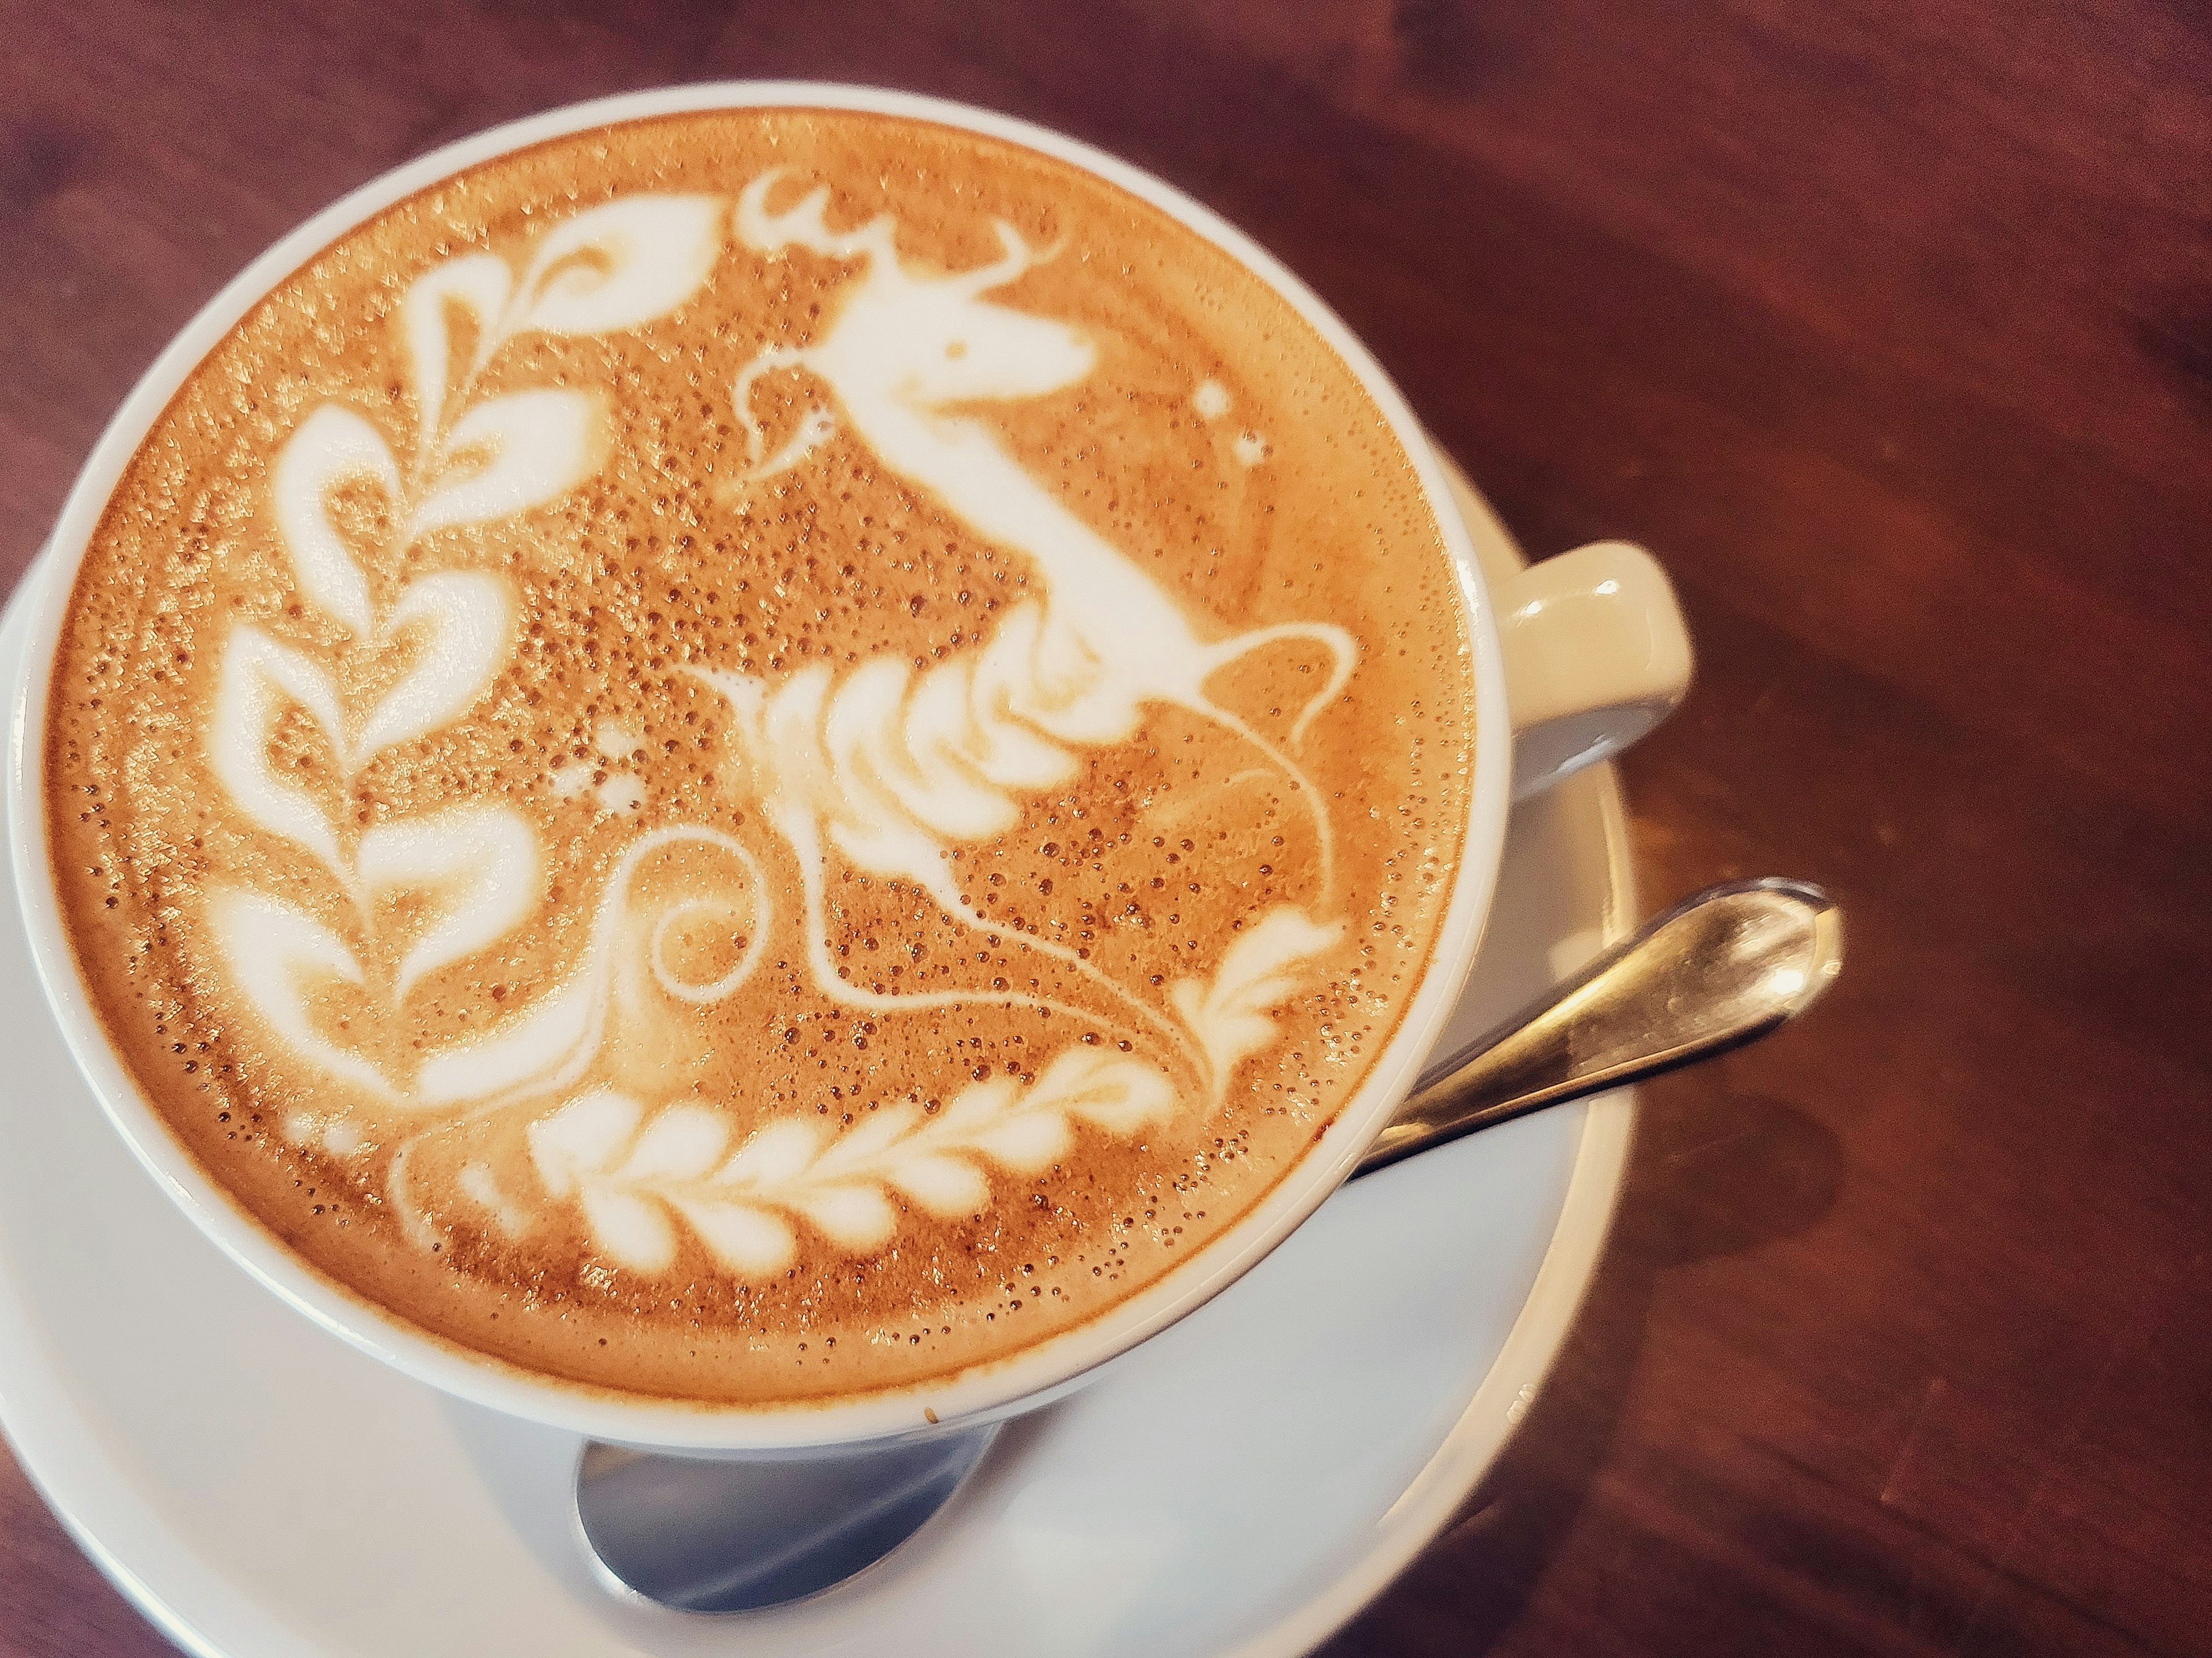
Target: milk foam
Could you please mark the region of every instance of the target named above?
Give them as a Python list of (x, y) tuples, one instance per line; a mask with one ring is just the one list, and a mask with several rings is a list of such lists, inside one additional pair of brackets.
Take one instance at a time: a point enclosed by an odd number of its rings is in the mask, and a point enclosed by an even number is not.
[[(1353, 1082), (1418, 963), (1449, 865), (1427, 823), (1425, 744), (1441, 738), (1444, 794), (1463, 786), (1453, 708), (1436, 726), (1396, 688), (1437, 680), (1434, 659), (1401, 671), (1365, 598), (1305, 612), (1188, 580), (1166, 542), (1131, 537), (1052, 471), (1023, 414), (1118, 396), (1146, 333), (1079, 297), (1109, 294), (1122, 206), (1077, 211), (1108, 188), (969, 138), (948, 152), (1055, 204), (1057, 239), (908, 185), (871, 218), (836, 206), (896, 124), (823, 116), (823, 175), (769, 154), (716, 181), (659, 159), (594, 206), (556, 200), (508, 232), (414, 264), (386, 326), (404, 380), (336, 371), (270, 439), (265, 473), (232, 486), (265, 531), (234, 537), (191, 635), (212, 671), (129, 683), (155, 724), (188, 727), (215, 795), (158, 794), (136, 760), (109, 774), (98, 697), (49, 734), (58, 804), (87, 764), (129, 821), (83, 812), (84, 845), (131, 875), (131, 912), (74, 922), (94, 987), (155, 975), (146, 1033), (104, 997), (125, 1045), (216, 1055), (156, 1098), (251, 1207), (335, 1272), (444, 1332), (561, 1374), (711, 1398), (777, 1396), (776, 1367), (825, 1365), (822, 1386), (866, 1386), (994, 1352), (1113, 1303), (1214, 1232), (1279, 1174)], [(1196, 511), (1269, 471), (1289, 405), (1233, 363), (1171, 367), (1173, 390), (1146, 440), (1214, 445), (1188, 483)], [(1461, 648), (1431, 531), (1352, 503), (1419, 502), (1389, 459), (1346, 467), (1341, 441), (1327, 458), (1352, 486), (1285, 528), (1358, 561), (1368, 537), (1411, 535), (1408, 591), (1443, 599), (1437, 649)], [(811, 519), (858, 490), (869, 507), (826, 551), (871, 597), (803, 612)], [(130, 639), (163, 633), (159, 605), (118, 633), (82, 586), (80, 678), (106, 688)], [(706, 420), (738, 439), (736, 466), (653, 459), (657, 432)], [(287, 1168), (355, 1229), (353, 1242), (285, 1219)], [(139, 850), (160, 841), (190, 886), (180, 938)], [(910, 252), (918, 223), (996, 245), (981, 261)], [(728, 554), (655, 577), (647, 552), (711, 536)], [(605, 632), (592, 583), (620, 579), (636, 607)], [(941, 576), (893, 550), (912, 533), (943, 541)], [(1308, 385), (1357, 386), (1314, 342)], [(923, 1308), (922, 1325), (888, 1348), (880, 1331)]]
[[(412, 464), (404, 471), (382, 434), (359, 413), (336, 403), (318, 406), (277, 451), (270, 475), (271, 512), (300, 592), (344, 628), (355, 653), (401, 644), (413, 659), (404, 674), (363, 714), (343, 707), (332, 670), (245, 625), (230, 633), (205, 737), (213, 770), (241, 813), (265, 832), (302, 844), (324, 861), (364, 918), (384, 893), (423, 892), (434, 919), (398, 960), (388, 992), (397, 1007), (424, 974), (480, 952), (521, 925), (543, 902), (538, 841), (528, 822), (510, 807), (474, 804), (370, 825), (347, 853), (323, 803), (276, 775), (267, 750), (270, 724), (290, 707), (303, 708), (320, 729), (348, 784), (378, 755), (463, 718), (507, 661), (516, 617), (512, 589), (497, 576), (465, 570), (436, 570), (405, 583), (380, 616), (365, 571), (330, 512), (333, 489), (363, 481), (383, 495), (403, 553), (441, 530), (509, 518), (568, 493), (596, 470), (604, 422), (592, 395), (557, 387), (525, 390), (467, 404), (477, 377), (514, 335), (533, 331), (587, 334), (639, 325), (679, 305), (701, 283), (720, 248), (723, 203), (713, 197), (622, 197), (562, 222), (540, 241), (520, 288), (494, 255), (472, 255), (437, 266), (411, 286), (401, 309), (422, 416)], [(270, 893), (219, 892), (210, 914), (216, 945), (234, 982), (276, 1037), (331, 1079), (359, 1088), (378, 1103), (430, 1108), (500, 1094), (558, 1070), (570, 1044), (574, 985), (552, 990), (544, 1008), (516, 1015), (491, 1037), (427, 1058), (416, 1078), (392, 1078), (317, 1026), (315, 981), (363, 985), (367, 975), (351, 948), (318, 920)], [(447, 315), (457, 307), (473, 313), (475, 352), (453, 387)], [(424, 1230), (397, 1181), (392, 1192), (412, 1230)]]

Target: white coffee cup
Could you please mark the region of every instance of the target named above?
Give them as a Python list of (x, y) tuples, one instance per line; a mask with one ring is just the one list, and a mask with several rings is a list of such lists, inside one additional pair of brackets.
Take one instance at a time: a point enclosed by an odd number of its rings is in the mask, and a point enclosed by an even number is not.
[[(1498, 588), (1485, 583), (1443, 469), (1385, 373), (1325, 305), (1259, 246), (1165, 184), (1091, 147), (1011, 118), (909, 94), (827, 84), (758, 82), (688, 87), (624, 95), (552, 112), (459, 142), (365, 185), (289, 234), (228, 285), (162, 353), (105, 431), (65, 505), (50, 547), (27, 579), (28, 641), (9, 726), (9, 841), (29, 940), (49, 1004), (91, 1089), (140, 1163), (207, 1237), (276, 1295), (343, 1339), (422, 1382), (496, 1410), (617, 1443), (673, 1451), (781, 1455), (977, 1425), (1045, 1404), (1219, 1292), (1279, 1243), (1340, 1185), (1412, 1086), (1473, 964), (1498, 867), (1510, 802), (1635, 740), (1680, 701), (1691, 675), (1688, 641), (1665, 576), (1646, 553), (1616, 542), (1589, 546), (1535, 565)], [(1476, 746), (1468, 824), (1452, 895), (1422, 980), (1365, 1082), (1310, 1151), (1246, 1217), (1170, 1272), (1105, 1314), (996, 1362), (923, 1384), (805, 1405), (714, 1406), (609, 1393), (525, 1370), (441, 1340), (320, 1276), (244, 1213), (175, 1139), (111, 1047), (79, 977), (52, 887), (40, 765), (50, 674), (74, 574), (111, 493), (138, 446), (198, 362), (270, 289), (343, 234), (388, 205), (490, 158), (582, 129), (699, 110), (750, 106), (863, 110), (931, 121), (1026, 146), (1091, 173), (1160, 208), (1273, 285), (1355, 371), (1413, 460), (1454, 564), (1473, 650)]]

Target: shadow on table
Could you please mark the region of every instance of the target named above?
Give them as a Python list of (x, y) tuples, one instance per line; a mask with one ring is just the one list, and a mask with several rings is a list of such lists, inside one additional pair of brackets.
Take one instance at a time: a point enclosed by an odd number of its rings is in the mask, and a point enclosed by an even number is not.
[(1515, 1623), (1576, 1521), (1612, 1448), (1615, 1429), (1644, 1346), (1646, 1321), (1659, 1276), (1674, 1267), (1752, 1250), (1809, 1230), (1832, 1208), (1843, 1184), (1843, 1148), (1832, 1131), (1801, 1108), (1778, 1100), (1729, 1092), (1724, 1069), (1663, 1080), (1645, 1090), (1629, 1168), (1611, 1236), (1579, 1315), (1534, 1405), (1492, 1471), (1439, 1539), (1382, 1598), (1322, 1650), (1322, 1658), (1362, 1658), (1370, 1654), (1489, 1652)]

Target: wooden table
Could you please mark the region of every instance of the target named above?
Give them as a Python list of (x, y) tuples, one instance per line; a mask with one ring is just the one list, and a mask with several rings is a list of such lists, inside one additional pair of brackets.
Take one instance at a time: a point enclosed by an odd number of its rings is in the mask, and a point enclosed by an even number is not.
[[(101, 424), (161, 343), (250, 255), (343, 190), (445, 139), (580, 96), (686, 79), (782, 75), (890, 82), (1003, 107), (1121, 151), (1239, 221), (1310, 280), (1367, 339), (1535, 555), (1610, 534), (1644, 540), (1673, 568), (1702, 653), (1691, 703), (1625, 767), (1644, 881), (1655, 902), (1725, 876), (1783, 872), (1832, 883), (1849, 907), (1852, 967), (1816, 1016), (1772, 1043), (1650, 1089), (1614, 1238), (1578, 1328), (1510, 1450), (1458, 1525), (1328, 1650), (1334, 1655), (2212, 1652), (2212, 1089), (2207, 975), (2212, 876), (2212, 27), (2194, 7), (2152, 0), (1893, 0), (1343, 3), (1308, 16), (1250, 1), (852, 7), (374, 0), (211, 9), (4, 2), (0, 19), (0, 556), (11, 579), (34, 551)], [(162, 1650), (0, 1460), (0, 1654), (102, 1657)]]

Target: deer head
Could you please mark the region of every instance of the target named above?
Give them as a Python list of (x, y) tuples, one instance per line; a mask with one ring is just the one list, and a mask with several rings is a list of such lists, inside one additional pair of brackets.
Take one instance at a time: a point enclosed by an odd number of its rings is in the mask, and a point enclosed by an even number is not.
[[(755, 432), (747, 401), (753, 380), (769, 368), (804, 364), (830, 381), (849, 417), (860, 426), (969, 401), (1018, 399), (1047, 394), (1082, 380), (1096, 363), (1096, 351), (1083, 333), (1061, 323), (990, 302), (982, 297), (1054, 254), (1033, 251), (1011, 224), (995, 222), (1003, 256), (987, 265), (953, 273), (917, 272), (898, 260), (891, 219), (881, 216), (848, 231), (831, 231), (824, 217), (829, 190), (819, 185), (783, 212), (769, 212), (767, 196), (782, 173), (773, 169), (753, 180), (738, 198), (735, 222), (739, 238), (757, 252), (775, 255), (795, 246), (830, 258), (865, 260), (863, 273), (844, 290), (826, 333), (804, 349), (770, 348), (740, 373), (734, 393), (740, 421)], [(826, 421), (816, 418), (770, 465), (756, 467), (756, 476), (789, 465), (827, 433)]]

